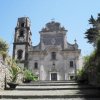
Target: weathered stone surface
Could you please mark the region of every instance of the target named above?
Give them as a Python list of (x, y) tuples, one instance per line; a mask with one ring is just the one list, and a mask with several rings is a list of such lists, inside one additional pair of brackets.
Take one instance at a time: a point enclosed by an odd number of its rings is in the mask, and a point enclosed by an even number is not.
[(4, 99), (15, 100), (26, 100), (24, 99), (31, 100), (100, 100), (100, 90), (96, 88), (98, 87), (93, 87), (90, 85), (83, 84), (79, 84), (73, 81), (36, 81), (38, 82), (29, 83), (25, 84), (25, 83), (16, 87), (16, 89), (12, 91), (13, 90), (5, 91), (0, 91), (0, 95), (1, 99), (6, 100)]
[(21, 73), (19, 73), (17, 77), (16, 83), (21, 84), (23, 81), (23, 74)]
[[(59, 22), (52, 21), (46, 24), (44, 28), (39, 32), (40, 34), (40, 43), (36, 46), (32, 46), (32, 44), (30, 44), (31, 40), (31, 35), (33, 34), (30, 34), (31, 30), (30, 31), (30, 26), (27, 26), (27, 22), (31, 23), (27, 20), (25, 21), (23, 20), (28, 18), (22, 17), (23, 18), (19, 18), (17, 27), (15, 31), (15, 36), (13, 53), (13, 57), (16, 59), (18, 59), (21, 66), (23, 68), (25, 67), (30, 69), (33, 73), (33, 74), (37, 75), (38, 79), (41, 80), (68, 80), (75, 79), (76, 74), (77, 70), (79, 67), (80, 66), (79, 61), (80, 60), (79, 58), (82, 50), (78, 49), (78, 45), (75, 39), (75, 43), (74, 44), (70, 44), (67, 40), (67, 30), (63, 27), (61, 26)], [(24, 35), (21, 35), (21, 38), (26, 38), (26, 40), (24, 41), (15, 41), (18, 39), (20, 40), (20, 34), (22, 30)], [(22, 56), (19, 60), (18, 55), (19, 55), (18, 51), (20, 50), (24, 52), (20, 54)], [(25, 28), (22, 24), (22, 22), (25, 26), (26, 24)], [(55, 58), (53, 55), (55, 52)]]
[[(5, 87), (5, 81), (8, 82), (10, 81), (10, 77), (11, 75), (9, 70), (9, 66), (6, 65), (2, 58), (2, 56), (0, 56), (0, 89), (4, 89)], [(6, 78), (6, 79), (5, 80), (5, 78)]]
[(0, 55), (0, 89), (4, 89), (4, 84), (5, 72), (5, 66), (3, 64), (2, 57)]

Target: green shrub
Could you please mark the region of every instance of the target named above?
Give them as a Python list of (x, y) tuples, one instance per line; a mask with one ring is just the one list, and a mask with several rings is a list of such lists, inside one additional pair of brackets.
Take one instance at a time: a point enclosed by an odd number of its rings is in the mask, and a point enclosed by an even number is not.
[(4, 62), (5, 60), (5, 59), (7, 55), (8, 48), (8, 44), (4, 41), (1, 39), (0, 40), (0, 54), (2, 55)]
[(22, 73), (22, 71), (18, 65), (17, 64), (15, 60), (11, 60), (11, 64), (9, 70), (11, 74), (11, 82), (16, 82), (17, 78), (18, 78), (18, 74), (21, 73)]
[(88, 75), (85, 69), (84, 68), (80, 70), (78, 70), (77, 75), (77, 80), (78, 82), (87, 83), (88, 81)]
[(8, 44), (4, 41), (1, 39), (0, 40), (0, 54), (2, 51), (7, 52), (8, 48)]
[(33, 81), (37, 80), (37, 79), (36, 75), (32, 75), (34, 74), (28, 69), (25, 69), (24, 72), (24, 82), (27, 81)]

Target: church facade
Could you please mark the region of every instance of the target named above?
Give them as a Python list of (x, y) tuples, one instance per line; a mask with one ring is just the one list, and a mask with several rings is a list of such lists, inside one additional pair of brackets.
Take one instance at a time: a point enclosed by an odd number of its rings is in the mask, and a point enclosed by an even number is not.
[[(30, 27), (31, 24), (29, 18), (27, 17), (20, 17), (22, 18), (18, 18), (17, 25), (15, 29), (14, 41), (13, 46), (13, 56), (14, 58), (19, 60), (20, 64), (21, 67), (25, 68), (25, 67), (30, 69), (34, 74), (36, 74), (39, 80), (49, 80), (53, 81), (62, 80), (70, 80), (75, 78), (77, 71), (80, 65), (79, 64), (79, 58), (82, 50), (78, 49), (78, 45), (76, 42), (73, 44), (68, 43), (66, 34), (67, 32), (67, 31), (64, 27), (63, 28), (59, 22), (52, 21), (47, 23), (41, 30), (39, 33), (40, 35), (40, 42), (38, 45), (34, 46), (32, 46), (32, 39), (31, 41), (32, 33)], [(33, 42), (34, 44), (34, 41)]]

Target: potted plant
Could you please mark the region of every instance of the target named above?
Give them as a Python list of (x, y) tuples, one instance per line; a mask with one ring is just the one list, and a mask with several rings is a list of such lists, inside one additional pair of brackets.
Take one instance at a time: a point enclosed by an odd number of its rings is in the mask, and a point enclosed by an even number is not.
[(18, 76), (18, 74), (22, 71), (20, 69), (15, 62), (14, 62), (10, 68), (9, 70), (11, 74), (11, 75), (10, 79), (11, 78), (10, 82), (7, 82), (8, 86), (9, 84), (10, 89), (15, 89), (18, 84), (19, 83), (16, 83)]
[(33, 76), (33, 74), (29, 69), (25, 69), (24, 72), (24, 76), (23, 81), (24, 83), (28, 83), (35, 80), (36, 79), (34, 74)]

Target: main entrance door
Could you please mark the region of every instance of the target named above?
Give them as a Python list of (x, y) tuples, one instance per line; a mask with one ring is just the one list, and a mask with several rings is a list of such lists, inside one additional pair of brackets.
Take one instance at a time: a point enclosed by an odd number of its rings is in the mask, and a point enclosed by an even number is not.
[(53, 81), (57, 81), (57, 73), (51, 73), (51, 80)]

